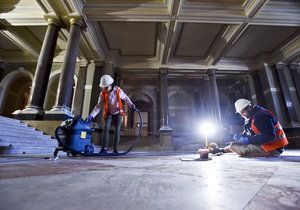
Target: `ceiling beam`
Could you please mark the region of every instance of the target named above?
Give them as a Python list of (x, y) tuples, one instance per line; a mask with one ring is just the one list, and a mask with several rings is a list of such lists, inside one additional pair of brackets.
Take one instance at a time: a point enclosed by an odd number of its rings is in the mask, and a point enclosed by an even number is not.
[(261, 1), (253, 0), (246, 0), (243, 6), (244, 6), (245, 13), (248, 18), (254, 18), (259, 12), (269, 1), (270, 0), (259, 0)]
[(20, 48), (26, 52), (35, 59), (38, 59), (40, 51), (42, 44), (26, 27), (7, 27), (6, 30), (1, 30), (0, 33), (3, 35), (13, 43)]
[(178, 35), (179, 32), (177, 23), (176, 22), (176, 16), (178, 13), (180, 9), (180, 0), (174, 0), (173, 3), (171, 10), (171, 18), (168, 24), (166, 24), (167, 31), (166, 36), (166, 37), (163, 43), (164, 43), (163, 51), (161, 59), (161, 64), (163, 65), (168, 63), (170, 56), (171, 51), (173, 51), (174, 43), (174, 41)]
[(248, 22), (240, 25), (225, 25), (223, 29), (219, 36), (214, 42), (212, 46), (208, 52), (205, 59), (208, 65), (215, 65), (229, 50), (238, 39), (248, 27), (249, 26)]

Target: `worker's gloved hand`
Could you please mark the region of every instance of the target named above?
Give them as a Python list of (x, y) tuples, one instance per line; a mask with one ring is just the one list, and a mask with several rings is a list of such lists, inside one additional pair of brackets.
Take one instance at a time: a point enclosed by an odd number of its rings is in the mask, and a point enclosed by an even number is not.
[(209, 153), (215, 154), (220, 153), (224, 153), (224, 149), (223, 148), (219, 148), (217, 144), (215, 143), (211, 143), (208, 145)]
[(242, 134), (234, 134), (233, 139), (233, 140), (238, 141), (242, 136)]
[(245, 145), (249, 144), (249, 142), (248, 137), (242, 137), (236, 142), (240, 142), (238, 143)]
[(93, 120), (93, 116), (91, 115), (89, 115), (86, 119), (85, 121), (90, 122)]

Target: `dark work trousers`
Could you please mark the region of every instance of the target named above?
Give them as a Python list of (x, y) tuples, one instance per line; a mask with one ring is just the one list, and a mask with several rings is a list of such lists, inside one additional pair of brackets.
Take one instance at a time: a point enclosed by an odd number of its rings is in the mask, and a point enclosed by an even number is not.
[(107, 148), (108, 146), (109, 136), (109, 132), (111, 124), (112, 122), (115, 128), (114, 135), (114, 149), (118, 149), (117, 148), (119, 144), (120, 136), (120, 131), (122, 120), (122, 115), (118, 113), (113, 115), (112, 114), (108, 114), (105, 120), (102, 137), (102, 146), (103, 148)]

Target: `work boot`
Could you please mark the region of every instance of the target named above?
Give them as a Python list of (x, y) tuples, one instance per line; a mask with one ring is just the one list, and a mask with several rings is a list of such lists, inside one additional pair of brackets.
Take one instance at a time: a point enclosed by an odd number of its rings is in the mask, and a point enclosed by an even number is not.
[(115, 154), (119, 154), (118, 150), (115, 148), (114, 147), (113, 153)]
[(102, 154), (107, 154), (107, 148), (102, 148), (99, 153)]

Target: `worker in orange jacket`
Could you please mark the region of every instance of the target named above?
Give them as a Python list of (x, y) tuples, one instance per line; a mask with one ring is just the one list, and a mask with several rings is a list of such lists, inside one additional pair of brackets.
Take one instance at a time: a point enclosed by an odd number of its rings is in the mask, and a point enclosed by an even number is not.
[(125, 101), (126, 105), (134, 109), (136, 109), (135, 105), (132, 102), (128, 96), (124, 93), (122, 89), (114, 84), (113, 78), (109, 75), (102, 75), (99, 86), (102, 88), (97, 104), (87, 119), (88, 121), (92, 121), (95, 117), (100, 111), (103, 106), (103, 117), (105, 122), (104, 124), (102, 136), (102, 148), (99, 153), (106, 154), (108, 149), (109, 131), (112, 122), (114, 125), (115, 129), (114, 144), (114, 148), (113, 153), (118, 153), (117, 147), (119, 143), (120, 137), (120, 130), (121, 126), (122, 118), (125, 114), (123, 109), (123, 105), (121, 99)]
[(242, 156), (246, 156), (250, 157), (279, 155), (283, 152), (283, 148), (289, 143), (283, 129), (275, 115), (270, 111), (260, 106), (256, 106), (252, 105), (250, 101), (246, 99), (240, 99), (235, 102), (235, 106), (236, 112), (240, 114), (245, 120), (244, 129), (243, 133), (239, 134), (235, 134), (233, 137), (234, 142), (229, 146), (222, 149), (218, 148), (213, 148), (211, 152), (234, 152)]

